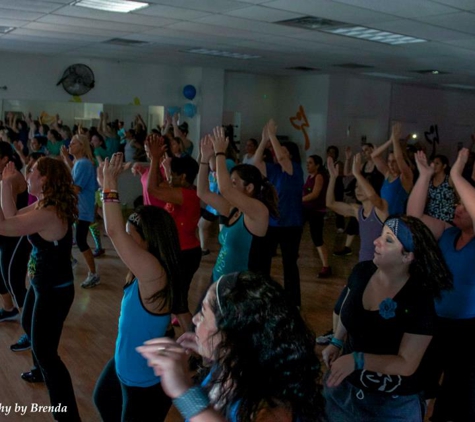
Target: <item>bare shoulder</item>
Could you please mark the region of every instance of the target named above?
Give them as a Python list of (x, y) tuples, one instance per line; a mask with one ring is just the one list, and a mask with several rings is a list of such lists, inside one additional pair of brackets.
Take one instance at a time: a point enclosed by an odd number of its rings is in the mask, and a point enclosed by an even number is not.
[(292, 416), (292, 410), (284, 406), (277, 406), (279, 407), (272, 408), (266, 407), (261, 409), (258, 413), (256, 418), (256, 422), (291, 422), (294, 420)]

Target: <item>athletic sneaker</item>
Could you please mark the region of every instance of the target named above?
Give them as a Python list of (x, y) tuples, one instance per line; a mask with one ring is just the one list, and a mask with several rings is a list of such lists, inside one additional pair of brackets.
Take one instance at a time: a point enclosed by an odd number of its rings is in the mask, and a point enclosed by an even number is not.
[(29, 350), (31, 348), (31, 344), (27, 334), (23, 334), (16, 343), (10, 346), (10, 348), (13, 352), (17, 352)]
[(14, 309), (10, 311), (6, 311), (4, 308), (0, 309), (0, 322), (13, 320), (17, 320), (19, 315), (19, 313), (18, 309), (14, 308)]
[(84, 288), (92, 288), (96, 286), (100, 283), (100, 277), (98, 274), (94, 274), (89, 272), (87, 278), (81, 283), (81, 287)]
[(329, 267), (322, 267), (322, 270), (319, 272), (317, 277), (320, 278), (327, 278), (331, 276), (332, 274), (332, 268), (328, 266)]
[(333, 330), (331, 330), (329, 331), (323, 335), (316, 338), (316, 343), (320, 345), (328, 345), (331, 341), (334, 336)]
[(93, 252), (93, 256), (96, 258), (101, 256), (105, 254), (105, 249), (95, 249)]
[(352, 255), (352, 249), (346, 246), (341, 250), (340, 251), (336, 251), (332, 254), (335, 256), (348, 256)]

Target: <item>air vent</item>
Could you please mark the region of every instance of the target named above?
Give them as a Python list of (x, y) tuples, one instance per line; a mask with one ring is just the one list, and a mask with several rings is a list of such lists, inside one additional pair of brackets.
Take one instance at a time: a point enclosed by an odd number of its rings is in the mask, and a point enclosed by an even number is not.
[(332, 65), (335, 67), (339, 67), (347, 69), (363, 69), (374, 68), (374, 66), (365, 65), (354, 63), (346, 63), (342, 64)]
[(308, 72), (320, 71), (321, 69), (309, 67), (303, 66), (298, 66), (294, 67), (285, 68), (288, 70), (294, 70)]
[(104, 42), (104, 44), (108, 44), (124, 46), (140, 46), (150, 44), (150, 42), (135, 40), (126, 39), (118, 38), (114, 38)]
[(349, 25), (345, 23), (322, 18), (310, 16), (304, 16), (304, 17), (293, 19), (274, 22), (274, 23), (289, 26), (296, 27), (313, 30), (318, 30), (329, 29), (335, 27), (339, 27)]

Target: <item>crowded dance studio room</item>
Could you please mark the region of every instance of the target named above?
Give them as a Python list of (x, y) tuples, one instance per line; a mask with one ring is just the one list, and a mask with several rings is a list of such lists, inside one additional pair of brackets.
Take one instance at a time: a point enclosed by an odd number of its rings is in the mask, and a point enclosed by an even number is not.
[(0, 422), (475, 422), (475, 150), (475, 0), (0, 0)]

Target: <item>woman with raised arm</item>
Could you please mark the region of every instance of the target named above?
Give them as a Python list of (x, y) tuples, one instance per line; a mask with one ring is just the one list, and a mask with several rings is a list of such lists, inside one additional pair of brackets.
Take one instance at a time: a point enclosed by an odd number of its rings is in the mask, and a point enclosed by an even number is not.
[[(200, 168), (198, 176), (198, 196), (207, 204), (213, 207), (222, 215), (227, 217), (227, 221), (219, 235), (221, 248), (213, 270), (212, 281), (216, 281), (223, 275), (231, 272), (248, 270), (252, 243), (256, 237), (264, 237), (267, 231), (269, 219), (269, 215), (275, 216), (277, 213), (276, 194), (272, 185), (263, 178), (259, 170), (255, 166), (242, 164), (234, 167), (229, 175), (226, 165), (226, 150), (228, 143), (223, 127), (216, 127), (213, 131), (213, 137), (208, 136), (201, 142), (201, 155)], [(216, 157), (217, 177), (220, 194), (214, 193), (209, 190), (208, 179), (208, 167), (213, 155)]]
[[(392, 128), (391, 136), (388, 141), (373, 151), (371, 156), (379, 172), (383, 174), (385, 178), (381, 190), (381, 197), (387, 201), (389, 208), (389, 215), (401, 214), (405, 214), (407, 199), (413, 186), (413, 173), (411, 167), (406, 161), (401, 145), (401, 123), (395, 123)], [(392, 145), (394, 151), (389, 153), (387, 163), (380, 155)]]
[[(302, 190), (304, 185), (300, 154), (298, 146), (292, 142), (286, 142), (281, 145), (276, 136), (277, 126), (272, 118), (264, 127), (262, 139), (254, 157), (254, 163), (265, 177), (275, 186), (278, 196), (279, 217), (270, 219), (267, 233), (264, 240), (260, 242), (260, 255), (256, 254), (251, 266), (251, 270), (261, 271), (265, 274), (270, 275), (272, 256), (280, 243), (284, 276), (284, 287), (287, 292), (292, 303), (296, 306), (301, 306), (300, 283), (300, 275), (297, 263), (299, 255), (299, 249), (302, 233), (303, 220), (302, 213)], [(266, 163), (263, 159), (264, 150), (269, 138), (278, 163)]]
[(152, 414), (155, 421), (164, 421), (171, 402), (162, 389), (160, 381), (135, 349), (152, 336), (161, 337), (165, 336), (170, 322), (170, 312), (173, 294), (177, 294), (175, 287), (181, 277), (179, 241), (175, 223), (169, 213), (162, 209), (152, 206), (141, 207), (129, 216), (126, 226), (124, 224), (118, 190), (118, 178), (123, 169), (123, 153), (117, 153), (103, 163), (98, 173), (100, 179), (102, 169), (103, 211), (106, 230), (120, 258), (129, 270), (124, 289), (114, 357), (106, 365), (97, 382), (94, 393), (94, 402), (104, 422), (126, 421), (147, 422)]
[(12, 194), (13, 182), (18, 175), (13, 163), (8, 163), (2, 174), (2, 209), (0, 213), (0, 234), (6, 236), (27, 236), (32, 245), (33, 273), (25, 300), (22, 319), (22, 325), (31, 342), (34, 366), (32, 370), (21, 374), (22, 379), (31, 382), (44, 381), (49, 392), (51, 404), (54, 408), (53, 417), (58, 421), (80, 421), (70, 374), (58, 354), (58, 347), (64, 323), (74, 298), (74, 280), (71, 266), (72, 232), (72, 225), (78, 215), (77, 198), (70, 172), (66, 165), (59, 160), (43, 156), (33, 167), (28, 178), (28, 191), (39, 200), (28, 207), (17, 210)]
[[(155, 135), (150, 135), (146, 142), (151, 158), (150, 171), (148, 177), (147, 189), (150, 196), (166, 202), (165, 208), (172, 216), (176, 224), (180, 241), (181, 255), (181, 261), (183, 265), (183, 276), (180, 280), (180, 285), (177, 290), (181, 293), (178, 297), (174, 297), (174, 301), (171, 312), (176, 315), (182, 328), (186, 331), (192, 331), (192, 317), (188, 307), (188, 293), (193, 277), (201, 262), (201, 251), (200, 242), (196, 235), (198, 222), (200, 218), (200, 203), (194, 183), (199, 167), (197, 162), (188, 155), (181, 157), (172, 157), (169, 163), (166, 154), (167, 148), (162, 137)], [(166, 162), (170, 166), (166, 171), (170, 182), (165, 184), (161, 174), (160, 165), (164, 166)]]
[(473, 260), (475, 256), (475, 189), (462, 175), (470, 151), (464, 148), (460, 151), (456, 162), (451, 170), (450, 175), (461, 201), (456, 207), (452, 225), (424, 214), (425, 202), (430, 182), (435, 169), (429, 166), (424, 153), (418, 151), (416, 161), (420, 174), (408, 201), (408, 214), (420, 218), (431, 230), (438, 241), (443, 256), (453, 276), (453, 290), (444, 292), (441, 300), (436, 302), (436, 310), (438, 318), (438, 330), (429, 354), (431, 363), (435, 366), (430, 368), (433, 375), (433, 384), (439, 382), (441, 373), (444, 373), (441, 389), (436, 398), (432, 420), (436, 422), (475, 420), (475, 347), (473, 342), (467, 341), (460, 347), (454, 347), (453, 343), (447, 342), (447, 338), (465, 338), (468, 333), (475, 332), (475, 273), (473, 269)]
[(420, 363), (435, 332), (436, 322), (434, 299), (440, 297), (442, 290), (451, 287), (451, 275), (434, 238), (430, 231), (420, 220), (412, 217), (403, 216), (387, 218), (381, 236), (374, 241), (375, 249), (373, 261), (360, 262), (353, 270), (348, 281), (348, 292), (342, 307), (338, 327), (330, 345), (323, 352), (323, 359), (329, 369), (325, 384), (326, 409), (329, 422), (377, 421), (394, 422), (399, 421), (420, 422), (424, 420), (424, 404), (421, 395), (425, 385), (421, 376)]
[[(314, 349), (315, 338), (304, 322), (296, 308), (289, 304), (286, 294), (280, 285), (264, 275), (247, 272), (240, 272), (223, 276), (209, 288), (199, 314), (195, 315), (196, 333), (185, 333), (176, 343), (170, 339), (152, 339), (138, 349), (161, 378), (164, 389), (186, 420), (197, 422), (318, 422), (324, 420), (323, 402), (318, 382), (320, 365)], [(194, 351), (210, 362), (210, 371), (199, 386), (193, 386), (187, 363), (189, 351)]]

